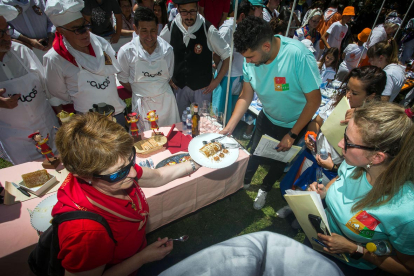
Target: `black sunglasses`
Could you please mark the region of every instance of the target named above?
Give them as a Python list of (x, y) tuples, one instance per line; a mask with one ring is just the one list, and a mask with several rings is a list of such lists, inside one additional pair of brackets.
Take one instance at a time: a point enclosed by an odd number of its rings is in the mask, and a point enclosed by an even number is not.
[(183, 11), (179, 10), (179, 13), (183, 16), (188, 16), (186, 15), (191, 14), (192, 16), (196, 15), (198, 11), (191, 10), (189, 11)]
[(135, 165), (136, 153), (135, 147), (133, 147), (133, 150), (130, 163), (124, 167), (117, 171), (111, 174), (105, 175), (103, 175), (93, 174), (93, 177), (96, 178), (101, 179), (107, 182), (112, 183), (118, 182), (126, 178), (128, 175), (132, 167)]
[(59, 27), (61, 28), (68, 31), (75, 33), (76, 35), (80, 35), (85, 33), (86, 32), (91, 29), (91, 24), (86, 24), (74, 30), (68, 29), (62, 26)]
[(14, 34), (14, 28), (13, 28), (10, 26), (9, 25), (8, 29), (4, 30), (0, 30), (0, 38), (3, 38), (5, 34), (9, 35), (10, 36)]
[(348, 137), (346, 134), (347, 127), (345, 128), (344, 137), (344, 150), (345, 154), (347, 150), (349, 148), (355, 148), (362, 149), (370, 151), (376, 151), (379, 150), (375, 147), (370, 147), (354, 144), (348, 143), (349, 138)]

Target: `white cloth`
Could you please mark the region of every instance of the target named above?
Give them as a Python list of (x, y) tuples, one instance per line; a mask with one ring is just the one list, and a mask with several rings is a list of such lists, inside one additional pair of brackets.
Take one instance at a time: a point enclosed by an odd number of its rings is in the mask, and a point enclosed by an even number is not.
[[(1, 4), (0, 3), (0, 16), (3, 16), (7, 22), (8, 22), (14, 19), (18, 16), (18, 12), (16, 8), (9, 5)], [(1, 0), (0, 2), (1, 3)]]
[(368, 49), (377, 43), (383, 41), (387, 40), (387, 34), (383, 25), (379, 25), (372, 30), (371, 35), (369, 39), (366, 43), (366, 46), (364, 46)]
[(361, 60), (365, 58), (367, 52), (364, 46), (359, 46), (356, 44), (349, 44), (344, 50), (345, 55), (345, 59), (343, 61), (340, 65), (340, 67), (346, 67), (349, 71), (357, 67), (359, 59), (360, 59), (362, 53), (362, 57)]
[(383, 69), (387, 75), (387, 79), (385, 88), (382, 94), (382, 96), (390, 96), (390, 102), (394, 101), (395, 97), (396, 98), (405, 82), (406, 78), (405, 77), (405, 71), (403, 66), (393, 63), (392, 63), (388, 65)]
[(236, 237), (209, 247), (194, 254), (161, 273), (160, 276), (191, 276), (195, 275), (199, 276), (220, 275), (255, 276), (272, 276), (276, 275), (291, 276), (303, 275), (312, 276), (328, 275), (333, 276), (340, 276), (344, 275), (336, 264), (321, 254), (306, 246), (286, 236), (275, 233), (263, 231)]
[(302, 27), (305, 27), (308, 23), (311, 18), (315, 16), (319, 16), (322, 15), (322, 10), (318, 8), (314, 8), (316, 9), (313, 9), (309, 11), (305, 14), (304, 20), (302, 22)]
[(132, 92), (132, 111), (137, 112), (140, 116), (139, 126), (140, 130), (150, 130), (150, 122), (145, 120), (147, 112), (151, 110), (156, 110), (159, 118), (158, 123), (159, 127), (171, 125), (180, 121), (176, 99), (170, 86), (169, 81), (173, 75), (174, 65), (174, 55), (172, 47), (166, 41), (157, 36), (157, 44), (155, 50), (151, 55), (143, 49), (138, 36), (130, 42), (123, 46), (118, 53), (118, 60), (121, 67), (121, 71), (118, 75), (118, 81), (131, 84)]
[[(76, 110), (80, 112), (86, 112), (93, 106), (84, 106), (89, 102), (89, 98), (78, 97), (79, 88), (78, 79), (78, 75), (81, 69), (62, 57), (52, 48), (43, 56), (43, 63), (46, 73), (46, 83), (50, 94), (62, 100), (63, 104), (73, 103), (75, 105), (82, 108)], [(121, 68), (116, 59), (114, 51), (109, 43), (105, 39), (91, 33), (91, 43), (95, 53), (96, 57), (82, 53), (76, 50), (64, 39), (64, 43), (68, 50), (75, 58), (78, 63), (86, 70), (94, 74), (105, 78), (110, 76), (110, 85), (114, 84), (115, 78), (111, 80), (115, 73), (119, 72)], [(94, 103), (104, 102), (115, 107), (115, 116), (124, 110), (126, 105), (118, 96), (116, 86), (114, 91), (109, 89), (101, 90), (101, 96), (94, 99)], [(112, 65), (105, 65), (105, 58), (104, 51), (111, 61)], [(111, 97), (115, 95), (117, 97)]]
[(84, 0), (48, 0), (46, 6), (45, 12), (47, 16), (48, 16), (55, 26), (62, 26), (83, 17), (81, 11), (84, 7)]
[(0, 87), (6, 89), (5, 98), (15, 94), (21, 94), (17, 107), (13, 109), (8, 109), (0, 108), (0, 139), (3, 146), (11, 160), (14, 164), (18, 164), (31, 161), (42, 158), (40, 152), (36, 149), (35, 144), (31, 139), (27, 138), (27, 136), (37, 130), (40, 130), (41, 134), (45, 136), (50, 133), (49, 145), (55, 153), (56, 149), (54, 142), (54, 126), (58, 126), (58, 120), (47, 99), (49, 96), (46, 89), (45, 90), (43, 67), (32, 51), (25, 46), (21, 44), (13, 42), (11, 48), (4, 56), (2, 70), (0, 70)]
[(339, 49), (341, 48), (341, 43), (347, 32), (348, 28), (347, 24), (343, 25), (338, 21), (334, 23), (328, 28), (327, 32), (329, 35), (327, 41), (330, 46), (331, 47), (335, 47)]
[(263, 8), (263, 13), (262, 11), (263, 17), (263, 19), (268, 22), (270, 22), (270, 20), (274, 17), (278, 17), (280, 13), (275, 9), (273, 11), (271, 15), (268, 10), (269, 9)]
[(9, 22), (15, 30), (12, 38), (17, 39), (21, 34), (27, 37), (31, 38), (40, 39), (48, 37), (48, 33), (55, 33), (55, 28), (52, 22), (48, 18), (44, 12), (45, 10), (45, 0), (28, 0), (24, 1), (12, 0), (1, 0), (2, 3), (8, 5), (13, 6), (22, 11), (20, 12), (17, 17)]
[(335, 78), (336, 71), (331, 67), (326, 68), (325, 64), (323, 64), (320, 70), (320, 75), (322, 80), (322, 84), (326, 82), (327, 82), (328, 78), (330, 80), (334, 80)]
[[(210, 51), (214, 52), (221, 57), (222, 61), (230, 56), (230, 48), (228, 44), (223, 40), (218, 31), (212, 24), (206, 33), (207, 39), (207, 44)], [(160, 37), (169, 43), (170, 43), (171, 39), (171, 31), (173, 24), (177, 24), (181, 32), (183, 27), (181, 22), (181, 18), (178, 13), (176, 17), (171, 25), (171, 29), (169, 29), (167, 24), (161, 32)], [(199, 13), (196, 20), (194, 25), (190, 27), (188, 31), (184, 29), (183, 36), (184, 43), (188, 40), (189, 42), (190, 37), (196, 37), (192, 33), (197, 31), (201, 25), (205, 20)], [(198, 28), (193, 27), (196, 25), (199, 26)]]

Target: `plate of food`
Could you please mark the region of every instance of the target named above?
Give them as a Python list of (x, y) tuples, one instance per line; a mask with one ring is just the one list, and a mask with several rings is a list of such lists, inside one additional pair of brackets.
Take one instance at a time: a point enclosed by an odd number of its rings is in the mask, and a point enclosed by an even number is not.
[[(211, 143), (210, 141), (217, 138), (221, 137), (223, 135), (216, 133), (205, 133), (193, 138), (189, 144), (188, 149), (190, 155), (193, 160), (199, 164), (205, 167), (216, 169), (223, 168), (232, 165), (237, 159), (239, 155), (239, 148), (232, 148), (226, 149), (222, 144), (238, 144), (238, 142), (232, 138), (228, 137), (225, 137), (216, 142)], [(203, 142), (207, 140), (207, 143)]]
[(27, 191), (36, 195), (39, 196), (46, 192), (49, 188), (57, 182), (56, 177), (50, 174), (44, 169), (22, 175), (22, 179), (24, 180), (19, 183), (21, 187)]
[(172, 166), (177, 164), (186, 162), (190, 160), (191, 158), (189, 154), (187, 153), (183, 154), (179, 154), (171, 156), (161, 161), (157, 164), (155, 168), (157, 169), (166, 166)]
[(35, 229), (39, 231), (44, 232), (51, 226), (51, 222), (52, 218), (51, 212), (55, 204), (58, 202), (57, 197), (57, 193), (54, 193), (40, 202), (34, 209), (31, 213), (31, 224)]

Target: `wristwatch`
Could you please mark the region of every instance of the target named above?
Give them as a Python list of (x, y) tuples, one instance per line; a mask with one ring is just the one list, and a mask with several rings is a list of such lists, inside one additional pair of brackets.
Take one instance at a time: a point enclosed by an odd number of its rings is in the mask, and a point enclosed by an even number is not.
[(357, 260), (361, 258), (362, 256), (363, 258), (364, 252), (363, 247), (359, 245), (357, 245), (357, 249), (354, 253), (350, 254), (350, 258)]
[(292, 132), (290, 129), (288, 133), (291, 138), (295, 139), (299, 136), (296, 134), (292, 133)]

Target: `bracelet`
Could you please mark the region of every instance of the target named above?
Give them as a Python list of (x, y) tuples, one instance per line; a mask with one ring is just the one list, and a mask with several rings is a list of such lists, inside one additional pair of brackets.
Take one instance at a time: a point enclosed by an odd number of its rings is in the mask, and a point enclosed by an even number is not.
[(197, 171), (196, 170), (195, 164), (193, 160), (191, 160), (189, 161), (192, 167), (193, 172)]

